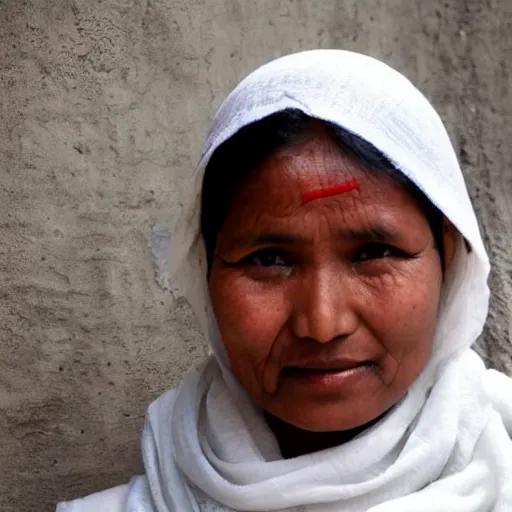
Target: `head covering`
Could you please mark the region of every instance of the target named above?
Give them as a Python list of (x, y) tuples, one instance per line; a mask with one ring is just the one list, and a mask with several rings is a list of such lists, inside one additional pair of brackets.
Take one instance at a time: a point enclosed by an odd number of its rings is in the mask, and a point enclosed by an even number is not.
[[(192, 179), (192, 190), (172, 237), (171, 265), (175, 284), (191, 304), (210, 341), (214, 356), (203, 366), (188, 373), (178, 388), (167, 393), (150, 406), (142, 444), (147, 475), (134, 483), (128, 499), (130, 510), (159, 511), (219, 510), (268, 511), (366, 511), (379, 512), (512, 510), (512, 383), (506, 376), (485, 368), (481, 360), (470, 348), (481, 332), (487, 315), (489, 293), (487, 282), (489, 263), (458, 161), (443, 123), (426, 98), (402, 75), (374, 58), (339, 50), (315, 50), (286, 56), (260, 67), (241, 82), (219, 108)], [(211, 308), (206, 281), (206, 258), (200, 232), (200, 192), (205, 169), (214, 151), (244, 126), (287, 108), (301, 109), (306, 115), (336, 124), (373, 144), (437, 206), (462, 235), (444, 282), (432, 357), (405, 397), (387, 416), (345, 445), (284, 461), (275, 439), (262, 417), (232, 374)]]

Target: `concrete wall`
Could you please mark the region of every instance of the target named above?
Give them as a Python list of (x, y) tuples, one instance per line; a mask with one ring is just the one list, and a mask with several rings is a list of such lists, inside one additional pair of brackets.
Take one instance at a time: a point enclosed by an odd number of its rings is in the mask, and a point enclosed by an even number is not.
[(494, 265), (492, 310), (483, 350), (492, 365), (512, 371), (511, 333), (512, 265), (509, 244), (512, 239), (512, 73), (512, 0), (208, 0), (0, 0), (0, 234), (0, 469), (0, 508), (3, 512), (50, 511), (57, 499), (69, 498), (126, 481), (133, 472), (140, 471), (138, 441), (146, 405), (163, 390), (175, 384), (185, 369), (207, 353), (185, 301), (174, 298), (165, 287), (166, 226), (179, 210), (179, 189), (193, 166), (215, 107), (235, 83), (254, 67), (281, 54), (314, 47), (336, 47), (359, 50), (381, 58), (406, 73), (431, 98), (444, 117), (458, 149)]

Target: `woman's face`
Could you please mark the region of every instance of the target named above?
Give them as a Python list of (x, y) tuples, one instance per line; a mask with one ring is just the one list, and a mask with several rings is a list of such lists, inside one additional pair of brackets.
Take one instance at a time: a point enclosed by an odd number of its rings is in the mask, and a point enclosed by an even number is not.
[[(321, 132), (315, 132), (299, 145), (285, 147), (272, 154), (238, 189), (218, 238), (209, 280), (211, 298), (223, 341), (234, 373), (257, 406), (288, 423), (309, 431), (330, 431), (351, 429), (375, 419), (401, 399), (425, 365), (431, 352), (442, 279), (440, 260), (428, 222), (415, 201), (393, 180), (377, 172), (372, 173), (355, 160), (342, 154), (337, 145)], [(303, 201), (313, 191), (331, 189), (348, 182), (357, 183), (358, 189), (344, 191), (332, 196)]]

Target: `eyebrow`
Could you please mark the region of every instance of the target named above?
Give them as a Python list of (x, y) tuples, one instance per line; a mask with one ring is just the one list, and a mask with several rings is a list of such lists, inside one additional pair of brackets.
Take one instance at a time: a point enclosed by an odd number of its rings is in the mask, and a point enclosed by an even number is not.
[[(254, 235), (247, 234), (234, 238), (234, 246), (251, 247), (267, 245), (277, 245), (282, 246), (300, 243), (312, 243), (311, 239), (300, 235), (281, 232), (267, 232)], [(335, 230), (335, 235), (339, 238), (349, 241), (368, 242), (387, 242), (389, 243), (398, 242), (401, 238), (400, 234), (396, 231), (384, 226), (377, 226), (361, 229), (356, 229), (344, 228)]]
[(342, 238), (347, 240), (356, 241), (390, 242), (396, 242), (400, 240), (401, 236), (397, 231), (384, 226), (378, 225), (363, 229), (343, 229), (337, 230), (338, 235)]

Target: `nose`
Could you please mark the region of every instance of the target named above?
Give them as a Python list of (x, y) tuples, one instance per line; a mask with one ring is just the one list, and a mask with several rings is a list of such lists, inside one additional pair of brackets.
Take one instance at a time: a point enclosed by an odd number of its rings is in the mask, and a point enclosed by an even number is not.
[(354, 296), (356, 292), (351, 284), (349, 279), (336, 269), (322, 268), (299, 280), (296, 288), (294, 287), (292, 300), (293, 306), (290, 320), (292, 332), (296, 337), (308, 339), (321, 343), (325, 343), (348, 336), (356, 330), (359, 322), (358, 316), (354, 308)]

